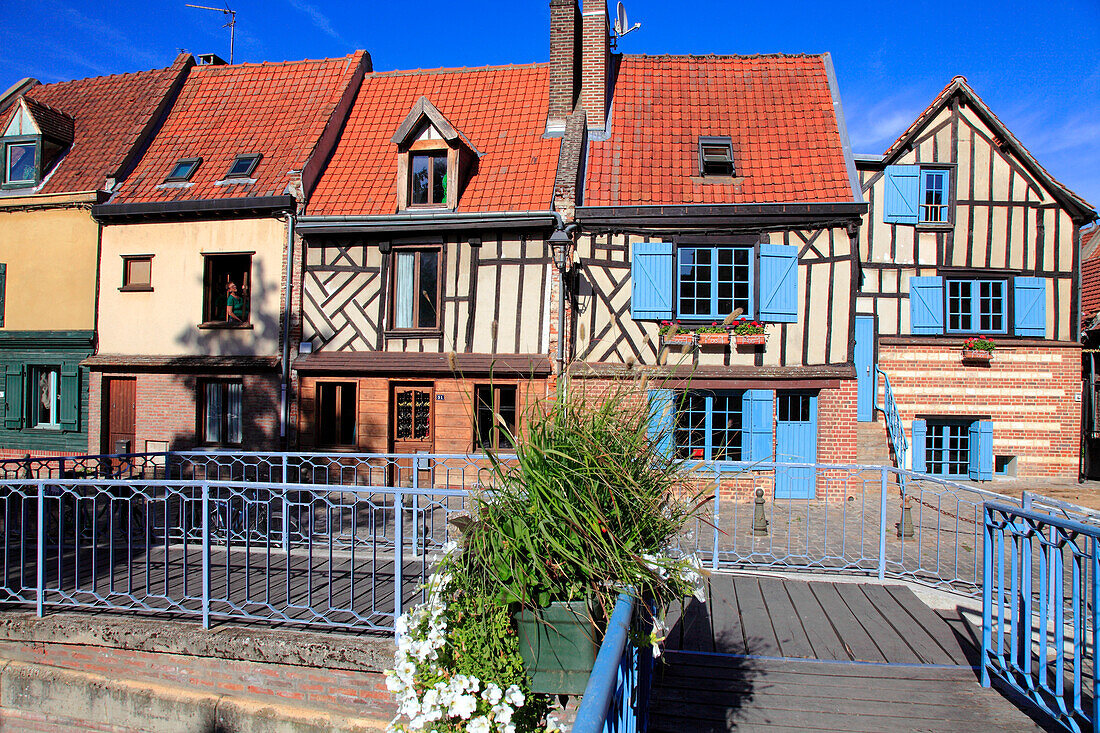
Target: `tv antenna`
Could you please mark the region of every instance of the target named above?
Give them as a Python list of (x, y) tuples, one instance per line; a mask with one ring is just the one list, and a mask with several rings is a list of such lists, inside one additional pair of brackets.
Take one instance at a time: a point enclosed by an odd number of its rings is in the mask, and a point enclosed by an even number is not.
[(191, 4), (186, 4), (186, 7), (198, 9), (203, 9), (222, 13), (229, 18), (223, 27), (229, 28), (231, 32), (230, 51), (230, 56), (229, 63), (233, 65), (234, 55), (235, 33), (235, 21), (236, 11), (229, 8), (227, 3), (224, 8), (210, 7)]
[(620, 1), (617, 6), (616, 18), (613, 25), (615, 34), (614, 38), (616, 39), (626, 35), (631, 32), (640, 28), (641, 23), (636, 23), (632, 26), (629, 25), (624, 4)]

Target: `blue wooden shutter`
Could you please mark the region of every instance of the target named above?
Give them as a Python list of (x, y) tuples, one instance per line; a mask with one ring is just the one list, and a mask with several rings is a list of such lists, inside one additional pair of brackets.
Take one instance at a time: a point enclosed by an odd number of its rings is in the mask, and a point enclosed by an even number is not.
[(910, 325), (912, 334), (919, 335), (942, 334), (944, 330), (944, 309), (943, 278), (937, 276), (929, 277), (914, 277), (909, 278)]
[(744, 392), (742, 398), (742, 461), (769, 461), (773, 454), (773, 390), (750, 389)]
[(663, 389), (649, 390), (649, 436), (660, 453), (669, 458), (673, 457), (676, 404), (676, 394), (673, 390)]
[(916, 165), (890, 165), (885, 168), (885, 188), (884, 221), (888, 223), (916, 224), (918, 220), (918, 210), (920, 182), (920, 167)]
[(1014, 334), (1020, 336), (1046, 337), (1046, 282), (1043, 278), (1031, 277), (1015, 277), (1014, 282)]
[(5, 427), (9, 429), (18, 429), (22, 427), (24, 414), (23, 403), (23, 387), (25, 379), (25, 365), (17, 363), (9, 363), (6, 368), (5, 377), (5, 410), (4, 415)]
[(6, 287), (6, 263), (0, 263), (0, 327), (4, 326), (5, 317)]
[(79, 367), (71, 362), (63, 362), (60, 371), (60, 411), (59, 422), (62, 430), (71, 432), (78, 430), (78, 424), (80, 397), (80, 388)]
[(926, 442), (927, 428), (926, 421), (922, 419), (914, 419), (912, 422), (912, 428), (911, 471), (919, 473), (925, 473), (927, 469), (926, 466)]
[(969, 428), (969, 478), (973, 480), (987, 481), (992, 479), (993, 460), (992, 439), (992, 421), (974, 421)]
[(798, 247), (791, 245), (760, 244), (760, 291), (759, 320), (779, 322), (796, 322), (798, 313)]
[(631, 278), (632, 284), (631, 315), (635, 320), (658, 319), (672, 319), (673, 244), (666, 242), (640, 242), (632, 245)]

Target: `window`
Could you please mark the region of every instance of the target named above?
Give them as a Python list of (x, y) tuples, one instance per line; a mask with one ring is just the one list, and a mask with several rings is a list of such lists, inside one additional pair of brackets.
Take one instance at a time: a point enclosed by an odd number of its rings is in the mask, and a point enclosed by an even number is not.
[(690, 391), (684, 393), (679, 401), (674, 430), (674, 440), (677, 458), (736, 461), (742, 459), (742, 414), (743, 392), (712, 392)]
[(447, 194), (447, 151), (411, 153), (409, 162), (410, 178), (409, 204), (413, 206), (446, 206)]
[(61, 395), (60, 372), (59, 368), (55, 366), (30, 367), (29, 374), (28, 405), (28, 425), (33, 428), (60, 429), (61, 421)]
[(439, 318), (440, 282), (439, 273), (440, 249), (424, 250), (396, 250), (393, 255), (393, 274), (391, 327), (398, 330), (435, 329), (439, 327)]
[(927, 435), (925, 447), (925, 457), (927, 473), (946, 477), (965, 478), (969, 476), (970, 458), (970, 424), (962, 422), (935, 422), (929, 421), (927, 427)]
[(744, 316), (751, 317), (752, 285), (751, 270), (752, 248), (714, 247), (681, 247), (678, 251), (678, 315), (683, 318), (700, 318), (722, 319), (737, 308), (741, 308)]
[(711, 176), (734, 176), (734, 168), (732, 150), (732, 142), (730, 137), (699, 137), (699, 165), (700, 175), (704, 177)]
[(1006, 280), (946, 280), (947, 314), (947, 332), (968, 333), (1006, 333)]
[(123, 284), (121, 290), (128, 291), (152, 291), (151, 280), (151, 268), (152, 256), (123, 256)]
[(250, 177), (261, 158), (261, 154), (245, 154), (236, 156), (225, 178), (246, 178)]
[(475, 387), (476, 399), (476, 426), (475, 445), (486, 450), (504, 450), (513, 448), (512, 438), (515, 434), (516, 428), (517, 400), (517, 390), (516, 386), (478, 385)]
[(243, 389), (241, 381), (208, 381), (200, 383), (200, 440), (204, 445), (231, 446), (241, 445), (242, 440), (242, 397)]
[(169, 174), (165, 180), (167, 182), (188, 182), (202, 162), (202, 158), (186, 158), (178, 161), (172, 168)]
[(928, 223), (948, 223), (947, 211), (948, 195), (947, 182), (949, 173), (945, 170), (931, 170), (921, 169), (921, 177), (919, 222)]
[(431, 440), (431, 410), (432, 390), (428, 388), (398, 388), (394, 393), (393, 435), (396, 442), (422, 442)]
[(317, 445), (321, 447), (354, 446), (357, 415), (356, 385), (353, 381), (344, 383), (321, 383), (317, 385), (316, 437)]
[(250, 309), (250, 285), (251, 255), (247, 254), (205, 255), (203, 318), (203, 324), (243, 325), (249, 323)]
[(11, 185), (32, 185), (37, 182), (38, 162), (38, 142), (33, 141), (18, 141), (5, 143), (4, 150), (4, 161), (5, 169), (4, 183)]

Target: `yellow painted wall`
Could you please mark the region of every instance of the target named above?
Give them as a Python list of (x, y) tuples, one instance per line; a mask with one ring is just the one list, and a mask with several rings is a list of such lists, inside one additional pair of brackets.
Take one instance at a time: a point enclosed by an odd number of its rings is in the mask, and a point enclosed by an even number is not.
[(6, 264), (6, 289), (3, 331), (42, 330), (91, 330), (94, 326), (98, 224), (93, 220), (87, 207), (73, 208), (38, 208), (12, 211), (0, 207), (0, 262)]
[[(280, 288), (286, 232), (285, 222), (272, 218), (112, 225), (104, 227), (102, 239), (102, 280), (99, 309), (99, 354), (183, 355), (277, 355), (279, 351), (279, 330), (281, 314)], [(204, 254), (252, 252), (250, 317), (251, 329), (200, 329), (203, 303)], [(152, 292), (121, 292), (123, 268), (122, 255), (152, 255)]]

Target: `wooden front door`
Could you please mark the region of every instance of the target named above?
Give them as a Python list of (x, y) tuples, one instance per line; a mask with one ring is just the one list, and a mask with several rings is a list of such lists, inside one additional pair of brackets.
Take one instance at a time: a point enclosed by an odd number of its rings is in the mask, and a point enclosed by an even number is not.
[[(434, 453), (435, 403), (434, 385), (430, 383), (393, 383), (391, 387), (390, 412), (390, 452), (402, 454)], [(396, 461), (394, 474), (391, 480), (398, 486), (414, 486), (411, 460), (402, 459)], [(425, 486), (430, 485), (429, 474), (424, 466), (420, 472), (418, 485)]]
[[(106, 381), (103, 438), (102, 453), (109, 454), (124, 452), (137, 452), (135, 428), (136, 402), (136, 378), (107, 378)], [(119, 446), (120, 441), (126, 441), (124, 446)]]

